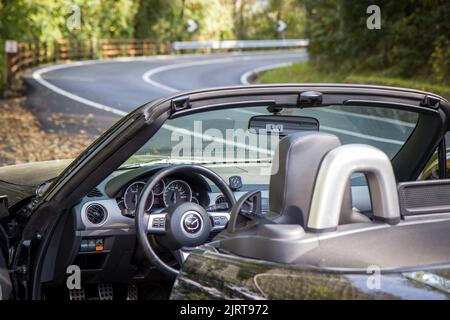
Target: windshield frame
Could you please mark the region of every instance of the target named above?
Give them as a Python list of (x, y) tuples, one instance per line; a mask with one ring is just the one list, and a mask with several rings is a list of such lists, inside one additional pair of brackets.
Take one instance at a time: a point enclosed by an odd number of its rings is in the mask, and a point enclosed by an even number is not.
[[(272, 162), (273, 152), (260, 158), (260, 152), (256, 153), (256, 158), (235, 159), (234, 157), (230, 158), (223, 149), (218, 157), (204, 159), (203, 152), (209, 145), (204, 142), (232, 144), (236, 147), (248, 150), (252, 148), (262, 148), (258, 145), (244, 144), (251, 141), (237, 138), (233, 133), (231, 141), (227, 133), (225, 137), (210, 136), (207, 132), (209, 128), (207, 124), (206, 128), (200, 124), (201, 132), (193, 132), (196, 121), (212, 122), (218, 125), (211, 128), (223, 132), (229, 130), (243, 130), (246, 135), (256, 139), (261, 136), (268, 136), (249, 131), (248, 122), (255, 116), (266, 116), (277, 115), (294, 119), (299, 117), (316, 119), (320, 126), (320, 131), (335, 134), (339, 137), (343, 144), (358, 143), (372, 145), (380, 149), (393, 159), (411, 136), (417, 125), (419, 115), (417, 111), (388, 108), (396, 111), (385, 117), (379, 115), (385, 113), (386, 106), (370, 105), (369, 106), (352, 104), (323, 106), (311, 108), (282, 108), (280, 105), (275, 113), (269, 110), (274, 104), (261, 105), (259, 100), (243, 104), (235, 103), (228, 105), (223, 104), (213, 110), (202, 109), (204, 113), (208, 113), (203, 119), (197, 118), (195, 114), (186, 114), (181, 117), (171, 117), (167, 122), (173, 121), (175, 119), (186, 118), (182, 123), (164, 124), (165, 129), (171, 131), (177, 129), (184, 132), (187, 137), (201, 140), (203, 144), (200, 154), (194, 154), (194, 150), (187, 156), (176, 156), (169, 151), (174, 149), (175, 140), (163, 141), (159, 139), (165, 136), (155, 135), (136, 153), (127, 160), (119, 169), (149, 165), (156, 163), (193, 163), (198, 164), (221, 163), (266, 162)], [(397, 134), (399, 136), (379, 135), (374, 132), (380, 123), (387, 123), (384, 129)], [(239, 108), (244, 114), (221, 113), (227, 106)], [(360, 121), (371, 122), (352, 128), (346, 127), (354, 121), (356, 125)], [(320, 110), (318, 114), (308, 114), (308, 110)], [(158, 139), (158, 142), (152, 143), (152, 139)], [(244, 120), (245, 125), (237, 125)], [(223, 119), (226, 124), (220, 124)], [(304, 110), (306, 114), (300, 112)], [(182, 126), (188, 124), (186, 128)]]

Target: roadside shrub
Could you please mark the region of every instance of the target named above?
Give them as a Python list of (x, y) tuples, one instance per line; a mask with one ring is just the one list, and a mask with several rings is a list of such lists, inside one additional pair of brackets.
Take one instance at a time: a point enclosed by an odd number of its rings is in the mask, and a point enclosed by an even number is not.
[(359, 1), (343, 0), (328, 1), (324, 0), (300, 0), (305, 6), (307, 14), (307, 34), (310, 39), (310, 55), (312, 63), (326, 70), (346, 72), (370, 71), (380, 75), (396, 76), (406, 78), (422, 77), (435, 81), (444, 81), (449, 83), (450, 70), (449, 66), (450, 8), (447, 0), (406, 0), (398, 1), (380, 0), (375, 3), (381, 8), (381, 29), (369, 30), (366, 25), (366, 21), (369, 16), (366, 12), (368, 6), (374, 4), (373, 1), (363, 0)]

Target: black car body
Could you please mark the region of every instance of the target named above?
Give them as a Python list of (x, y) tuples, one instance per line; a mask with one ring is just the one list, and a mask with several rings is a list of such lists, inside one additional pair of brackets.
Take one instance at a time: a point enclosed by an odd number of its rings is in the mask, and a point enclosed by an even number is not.
[[(2, 252), (0, 263), (3, 298), (30, 299), (50, 299), (76, 296), (66, 286), (69, 265), (80, 266), (83, 285), (92, 286), (112, 283), (126, 286), (146, 283), (164, 293), (159, 297), (168, 297), (172, 289), (172, 298), (282, 298), (293, 299), (448, 298), (448, 280), (450, 212), (449, 182), (446, 178), (445, 135), (449, 128), (450, 104), (443, 98), (430, 93), (398, 88), (356, 85), (289, 84), (281, 85), (232, 87), (186, 92), (143, 105), (123, 118), (66, 167), (66, 163), (40, 165), (40, 175), (29, 165), (29, 177), (15, 167), (0, 169), (1, 191), (10, 197), (9, 213), (2, 213)], [(254, 181), (232, 190), (223, 178), (247, 170), (246, 180), (256, 179), (258, 174), (240, 164), (222, 166), (217, 163), (176, 164), (172, 161), (160, 161), (144, 165), (119, 167), (172, 121), (180, 126), (182, 120), (214, 112), (262, 107), (272, 116), (335, 106), (334, 111), (344, 115), (354, 107), (361, 111), (354, 122), (366, 119), (391, 118), (388, 123), (415, 121), (405, 131), (404, 140), (385, 150), (350, 142), (342, 149), (340, 139), (328, 133), (306, 131), (285, 136), (276, 152), (281, 170), (270, 176), (270, 183), (263, 186)], [(160, 179), (168, 179), (165, 183), (180, 179), (190, 184), (197, 203), (181, 212), (175, 196), (173, 206), (161, 207), (159, 211), (146, 212), (146, 200)], [(172, 223), (179, 215), (183, 226), (186, 212), (200, 210), (200, 220), (212, 226), (197, 239), (194, 224), (190, 225), (193, 236), (181, 238)], [(134, 215), (120, 206), (126, 188), (136, 181), (143, 181), (143, 189), (135, 201)], [(434, 153), (439, 155), (439, 181), (415, 182)], [(86, 221), (93, 204), (107, 212), (98, 225)], [(327, 175), (334, 167), (350, 174), (361, 172), (367, 177), (336, 176), (332, 181)], [(336, 199), (312, 199), (320, 196), (319, 190), (331, 195), (330, 184), (321, 182), (336, 181)], [(229, 206), (210, 208), (211, 196), (223, 196)], [(377, 143), (393, 143), (388, 131), (386, 137), (373, 140)], [(396, 112), (406, 112), (405, 120), (395, 119)], [(344, 135), (349, 131), (341, 128), (334, 131)], [(250, 210), (243, 210), (245, 203), (251, 201)], [(379, 113), (364, 114), (365, 110), (375, 110)], [(328, 209), (334, 213), (329, 216), (322, 213)], [(337, 159), (326, 158), (331, 152)], [(324, 161), (331, 166), (322, 169)], [(92, 242), (94, 250), (86, 250)], [(352, 137), (363, 137), (360, 132)], [(214, 216), (219, 221), (216, 229)]]

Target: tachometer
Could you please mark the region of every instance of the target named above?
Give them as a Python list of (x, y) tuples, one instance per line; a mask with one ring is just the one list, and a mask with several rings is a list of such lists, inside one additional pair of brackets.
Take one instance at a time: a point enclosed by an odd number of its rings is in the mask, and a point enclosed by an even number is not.
[[(130, 214), (134, 214), (139, 198), (144, 187), (146, 182), (138, 181), (129, 185), (126, 190), (124, 194), (124, 204), (125, 208), (129, 211)], [(153, 200), (154, 196), (152, 191), (147, 199), (145, 207), (145, 212), (149, 212), (153, 204)]]
[(174, 180), (168, 183), (164, 191), (163, 198), (164, 203), (166, 207), (183, 202), (190, 202), (192, 199), (192, 191), (189, 185), (185, 182), (181, 180)]

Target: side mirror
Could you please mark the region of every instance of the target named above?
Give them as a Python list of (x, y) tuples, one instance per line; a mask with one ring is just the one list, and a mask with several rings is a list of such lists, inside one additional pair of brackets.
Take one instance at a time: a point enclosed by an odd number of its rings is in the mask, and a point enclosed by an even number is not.
[(231, 210), (230, 217), (228, 224), (227, 230), (229, 233), (233, 233), (237, 231), (241, 231), (252, 227), (259, 223), (261, 220), (265, 220), (262, 214), (262, 206), (261, 191), (250, 191), (242, 196), (236, 203)]

